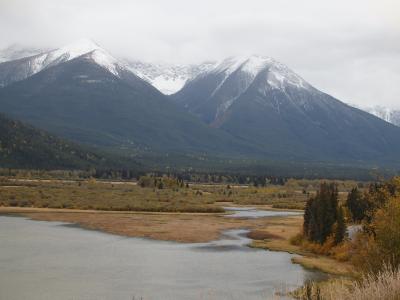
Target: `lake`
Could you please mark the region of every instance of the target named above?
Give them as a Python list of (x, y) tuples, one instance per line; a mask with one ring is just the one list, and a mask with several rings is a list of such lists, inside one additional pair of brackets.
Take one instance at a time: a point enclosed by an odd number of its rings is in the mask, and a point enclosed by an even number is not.
[(291, 290), (301, 285), (307, 280), (325, 278), (323, 274), (305, 269), (291, 263), (291, 254), (250, 248), (246, 246), (251, 240), (246, 237), (246, 230), (232, 230), (224, 233), (220, 240), (207, 243), (187, 244), (117, 236), (96, 231), (82, 229), (74, 225), (57, 222), (34, 221), (20, 217), (0, 216), (0, 299), (15, 300), (27, 299), (32, 300), (95, 300), (108, 299), (112, 300), (167, 299), (175, 300), (192, 299), (274, 299), (275, 292)]

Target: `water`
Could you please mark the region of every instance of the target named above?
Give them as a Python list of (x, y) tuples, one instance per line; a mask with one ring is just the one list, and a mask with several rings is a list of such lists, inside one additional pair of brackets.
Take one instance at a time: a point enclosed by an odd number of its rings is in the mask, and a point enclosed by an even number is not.
[(15, 300), (65, 300), (126, 300), (169, 299), (173, 300), (210, 299), (273, 299), (274, 293), (296, 288), (309, 279), (322, 279), (322, 274), (305, 270), (301, 266), (291, 264), (291, 254), (252, 249), (245, 246), (251, 241), (245, 237), (246, 230), (227, 231), (221, 240), (208, 243), (184, 244), (136, 238), (129, 238), (68, 226), (64, 223), (35, 221), (17, 217), (0, 216), (0, 299)]
[(304, 214), (301, 212), (297, 212), (266, 210), (261, 210), (251, 207), (224, 207), (225, 210), (233, 213), (228, 215), (225, 217), (242, 218), (258, 218), (265, 217), (284, 216), (296, 215), (300, 215)]
[(349, 238), (353, 240), (358, 232), (362, 231), (362, 225), (351, 225), (347, 227), (347, 233), (349, 237)]

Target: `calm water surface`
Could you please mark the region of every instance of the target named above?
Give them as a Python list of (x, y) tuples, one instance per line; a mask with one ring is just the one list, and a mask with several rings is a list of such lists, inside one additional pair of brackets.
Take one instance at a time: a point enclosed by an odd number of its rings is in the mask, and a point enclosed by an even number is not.
[(308, 279), (321, 279), (324, 275), (306, 270), (290, 262), (291, 254), (252, 249), (245, 246), (251, 241), (245, 237), (246, 230), (235, 230), (226, 232), (220, 240), (208, 243), (186, 244), (116, 236), (95, 231), (85, 230), (62, 223), (35, 221), (17, 217), (0, 216), (0, 299), (15, 300), (65, 300), (89, 300), (108, 299), (112, 300), (153, 299), (189, 300), (194, 299), (274, 299), (274, 293), (295, 288)]

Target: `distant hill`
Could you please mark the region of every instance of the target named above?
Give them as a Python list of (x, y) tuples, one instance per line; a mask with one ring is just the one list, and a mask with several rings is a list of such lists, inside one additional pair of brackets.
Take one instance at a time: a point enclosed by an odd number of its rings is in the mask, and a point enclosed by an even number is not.
[(97, 167), (106, 166), (111, 162), (107, 157), (65, 140), (57, 137), (46, 132), (25, 124), (19, 121), (12, 120), (0, 114), (0, 167), (43, 169), (85, 169), (91, 167)]

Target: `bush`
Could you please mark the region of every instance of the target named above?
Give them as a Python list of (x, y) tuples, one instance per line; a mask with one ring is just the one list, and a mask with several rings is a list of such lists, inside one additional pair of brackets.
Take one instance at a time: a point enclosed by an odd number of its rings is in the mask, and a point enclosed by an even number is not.
[(298, 246), (302, 245), (303, 241), (303, 235), (300, 233), (298, 233), (298, 234), (290, 238), (289, 243), (290, 241), (290, 244)]

